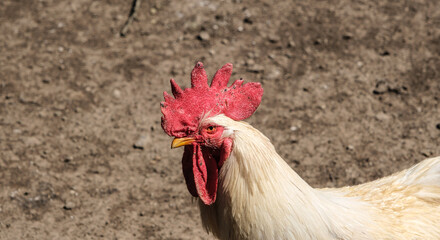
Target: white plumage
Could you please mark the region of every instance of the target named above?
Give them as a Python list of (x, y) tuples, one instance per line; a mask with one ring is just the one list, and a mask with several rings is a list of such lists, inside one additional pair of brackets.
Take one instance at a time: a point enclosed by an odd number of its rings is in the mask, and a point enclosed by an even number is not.
[(409, 169), (375, 181), (356, 186), (333, 189), (315, 189), (308, 185), (276, 152), (269, 139), (250, 125), (244, 122), (235, 121), (223, 115), (218, 115), (204, 120), (202, 124), (213, 124), (225, 127), (222, 137), (233, 139), (234, 146), (231, 155), (220, 170), (217, 200), (211, 205), (199, 204), (204, 228), (220, 239), (296, 239), (300, 240), (325, 239), (412, 239), (440, 239), (440, 157), (425, 160)]

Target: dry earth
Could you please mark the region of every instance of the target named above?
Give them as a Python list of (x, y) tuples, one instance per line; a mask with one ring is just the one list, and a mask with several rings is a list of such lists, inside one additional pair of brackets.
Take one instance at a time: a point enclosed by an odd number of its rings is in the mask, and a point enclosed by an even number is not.
[(189, 74), (196, 61), (203, 61), (210, 76), (226, 62), (234, 63), (234, 78), (261, 82), (265, 90), (262, 104), (249, 122), (268, 136), (285, 160), (314, 187), (331, 187), (366, 182), (408, 167), (428, 157), (440, 155), (440, 1), (429, 0), (407, 1), (372, 1), (344, 0), (340, 1), (198, 0), (143, 0), (136, 17), (124, 38), (118, 34), (130, 11), (131, 2), (120, 0), (91, 1), (21, 0), (1, 0), (0, 7), (0, 239), (210, 239), (201, 226), (196, 206), (186, 189), (180, 166), (181, 150), (169, 150), (171, 138), (164, 134), (160, 126), (162, 91), (169, 90), (169, 78), (173, 77), (183, 86), (189, 86)]

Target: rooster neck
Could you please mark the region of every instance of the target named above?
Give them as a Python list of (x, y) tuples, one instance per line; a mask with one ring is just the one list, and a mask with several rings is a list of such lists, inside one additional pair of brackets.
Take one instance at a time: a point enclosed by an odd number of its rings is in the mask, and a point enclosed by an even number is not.
[(232, 154), (222, 167), (219, 178), (219, 188), (216, 202), (212, 206), (200, 205), (202, 218), (205, 227), (221, 239), (370, 239), (367, 224), (372, 222), (365, 204), (354, 198), (347, 198), (334, 192), (317, 190), (309, 186), (276, 152), (269, 140), (261, 133), (245, 122), (229, 122), (234, 126), (225, 125), (234, 130), (234, 146)]

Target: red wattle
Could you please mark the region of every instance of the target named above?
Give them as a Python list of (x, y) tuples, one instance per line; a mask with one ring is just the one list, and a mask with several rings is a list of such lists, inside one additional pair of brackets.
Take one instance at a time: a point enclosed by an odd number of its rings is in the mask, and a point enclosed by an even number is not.
[(195, 148), (198, 149), (193, 159), (193, 166), (194, 178), (196, 185), (197, 191), (201, 199), (206, 205), (210, 205), (215, 202), (217, 193), (218, 179), (218, 169), (216, 160), (211, 149), (203, 148), (199, 146)]
[(184, 152), (182, 160), (182, 168), (184, 176), (188, 191), (190, 192), (192, 196), (197, 197), (199, 197), (198, 196), (194, 180), (193, 167), (193, 165), (194, 145), (186, 145), (184, 149)]
[(199, 144), (195, 143), (185, 146), (182, 162), (182, 167), (188, 190), (194, 197), (200, 197), (203, 202), (207, 205), (210, 205), (215, 202), (217, 193), (218, 181), (218, 172), (221, 167), (228, 158), (232, 150), (233, 140), (227, 137), (223, 142), (221, 149), (214, 149), (200, 146)]
[(210, 205), (215, 202), (217, 192), (218, 178), (218, 171), (217, 162), (211, 150), (207, 148), (202, 149), (202, 147), (198, 144), (191, 145), (185, 146), (185, 149), (182, 161), (182, 167), (187, 187), (190, 193), (195, 197), (199, 196), (206, 205)]

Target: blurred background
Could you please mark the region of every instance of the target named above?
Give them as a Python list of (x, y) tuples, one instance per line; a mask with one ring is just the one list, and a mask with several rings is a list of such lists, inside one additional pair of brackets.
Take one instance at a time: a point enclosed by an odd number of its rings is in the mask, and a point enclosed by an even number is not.
[(228, 62), (235, 64), (232, 78), (261, 82), (265, 91), (260, 109), (247, 121), (269, 137), (282, 157), (313, 187), (336, 187), (366, 182), (398, 171), (426, 158), (440, 155), (440, 1), (373, 1), (351, 0), (326, 1), (256, 0), (138, 0), (134, 19), (120, 32), (127, 20), (133, 3), (125, 0), (77, 1), (39, 0), (1, 0), (0, 8), (0, 239), (211, 239), (201, 227), (198, 208), (186, 188), (181, 169), (182, 149), (170, 151), (171, 139), (160, 128), (162, 91), (170, 91), (169, 79), (174, 78), (183, 87), (189, 86), (190, 73), (196, 61), (202, 61), (210, 79), (218, 68)]

